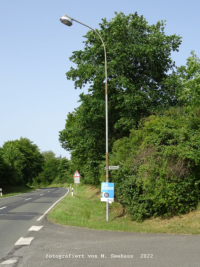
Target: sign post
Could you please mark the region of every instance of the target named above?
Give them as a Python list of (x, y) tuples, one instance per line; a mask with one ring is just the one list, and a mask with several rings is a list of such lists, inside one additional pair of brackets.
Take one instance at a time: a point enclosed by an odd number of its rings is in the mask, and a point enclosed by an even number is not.
[[(109, 203), (115, 202), (114, 201), (114, 183), (109, 183), (107, 178), (106, 181), (107, 182), (101, 183), (101, 201), (105, 201), (106, 203), (106, 220), (109, 221)], [(106, 172), (106, 176), (108, 179), (109, 170), (118, 170), (119, 168), (119, 166), (108, 166), (108, 164), (106, 164), (107, 166), (105, 168)]]
[(74, 183), (76, 183), (76, 193), (78, 196), (78, 183), (80, 183), (80, 177), (81, 177), (78, 171), (76, 169), (76, 171), (73, 176), (74, 178)]

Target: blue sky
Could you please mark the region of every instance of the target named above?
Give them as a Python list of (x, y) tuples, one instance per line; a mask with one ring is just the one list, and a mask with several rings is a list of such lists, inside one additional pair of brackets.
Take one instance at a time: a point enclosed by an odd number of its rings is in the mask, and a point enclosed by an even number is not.
[(132, 0), (76, 0), (70, 1), (56, 0), (12, 0), (6, 1), (0, 0), (0, 112), (0, 147), (8, 140), (15, 140), (25, 136), (39, 147), (41, 151), (52, 150), (57, 156), (61, 155), (70, 158), (70, 153), (61, 148), (58, 138), (59, 131), (64, 130), (66, 115), (78, 106), (79, 95), (82, 91), (74, 89), (73, 82), (67, 80), (65, 74), (72, 65), (69, 59), (73, 51), (83, 49), (84, 36), (89, 29), (75, 22), (71, 28), (60, 23), (60, 16), (66, 14), (94, 28), (98, 28), (102, 18), (110, 19), (115, 16), (114, 11), (122, 12), (126, 15), (137, 12), (145, 17), (149, 24), (154, 24), (160, 20), (166, 20), (165, 34), (169, 35), (176, 34), (182, 36), (182, 42), (179, 52), (172, 54), (172, 59), (176, 61), (176, 66), (185, 65), (192, 49), (200, 58), (200, 36), (199, 32), (200, 18), (199, 14), (200, 6), (200, 0), (170, 0), (166, 1), (158, 0), (142, 0), (138, 1)]

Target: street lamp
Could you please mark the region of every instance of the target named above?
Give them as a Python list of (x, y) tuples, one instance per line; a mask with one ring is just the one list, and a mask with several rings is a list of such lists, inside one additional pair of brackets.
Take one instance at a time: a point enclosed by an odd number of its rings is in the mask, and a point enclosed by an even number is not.
[[(108, 184), (109, 178), (109, 173), (108, 156), (108, 102), (107, 85), (107, 67), (106, 50), (105, 45), (101, 37), (99, 34), (97, 34), (99, 33), (89, 26), (78, 21), (66, 15), (62, 15), (64, 16), (61, 16), (60, 21), (64, 24), (68, 26), (70, 26), (72, 25), (72, 21), (75, 21), (89, 28), (94, 31), (101, 40), (102, 43), (104, 47), (105, 63), (105, 107), (106, 115), (105, 119), (106, 123), (106, 181)], [(109, 218), (109, 202), (106, 202), (106, 219), (108, 222)]]

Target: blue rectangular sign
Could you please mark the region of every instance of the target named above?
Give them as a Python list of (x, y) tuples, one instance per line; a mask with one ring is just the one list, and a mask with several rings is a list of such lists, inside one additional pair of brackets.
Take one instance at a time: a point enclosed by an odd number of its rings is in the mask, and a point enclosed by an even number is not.
[(101, 201), (110, 202), (114, 202), (114, 183), (112, 183), (102, 182), (101, 185)]

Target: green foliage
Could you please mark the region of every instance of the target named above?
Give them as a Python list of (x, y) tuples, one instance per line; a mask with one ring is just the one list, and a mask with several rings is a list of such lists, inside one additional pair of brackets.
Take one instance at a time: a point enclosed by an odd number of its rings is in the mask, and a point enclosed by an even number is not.
[(3, 156), (4, 160), (9, 167), (9, 171), (6, 176), (4, 182), (5, 184), (9, 184), (11, 185), (23, 183), (23, 163), (25, 159), (24, 155), (21, 153), (19, 149), (16, 145), (15, 141), (9, 141), (3, 144)]
[(48, 185), (56, 181), (56, 183), (69, 183), (73, 182), (73, 174), (71, 168), (71, 162), (65, 158), (45, 157), (48, 158), (45, 162), (44, 167), (43, 165), (43, 170), (38, 176), (36, 180), (37, 184), (46, 185)]
[(4, 157), (4, 153), (2, 148), (0, 148), (0, 186), (1, 186), (7, 183), (7, 177), (9, 177), (11, 173), (10, 167), (8, 163), (6, 161)]
[[(142, 117), (150, 115), (151, 111), (163, 109), (170, 105), (175, 105), (177, 102), (175, 87), (177, 83), (177, 79), (172, 75), (167, 74), (168, 71), (173, 69), (175, 65), (171, 58), (171, 51), (178, 51), (178, 48), (181, 43), (181, 37), (175, 35), (167, 36), (164, 32), (164, 21), (158, 22), (154, 25), (148, 25), (147, 21), (136, 13), (126, 16), (122, 13), (117, 14), (110, 22), (103, 18), (98, 31), (104, 41), (107, 53), (108, 73), (108, 90), (109, 104), (108, 108), (109, 118), (109, 150), (111, 150), (114, 142), (123, 137), (128, 136), (131, 129), (137, 127), (138, 123)], [(93, 182), (92, 173), (97, 178), (97, 184), (100, 177), (98, 174), (98, 166), (105, 156), (105, 92), (104, 51), (101, 41), (92, 30), (85, 35), (85, 48), (81, 51), (74, 51), (71, 57), (71, 61), (76, 64), (76, 68), (72, 67), (66, 74), (68, 79), (72, 79), (75, 83), (75, 88), (81, 88), (88, 84), (90, 85), (88, 95), (80, 94), (80, 106), (73, 112), (68, 114), (64, 131), (60, 131), (60, 135), (59, 139), (63, 148), (72, 151), (72, 162), (80, 167), (84, 174), (84, 179), (89, 176), (88, 181)]]
[(58, 159), (54, 158), (52, 158), (45, 162), (43, 169), (43, 170), (39, 175), (37, 179), (38, 183), (42, 183), (43, 185), (47, 185), (49, 184), (58, 176), (59, 172), (58, 170), (59, 166), (60, 163)]
[(178, 92), (178, 96), (180, 100), (183, 104), (192, 105), (199, 105), (200, 103), (200, 60), (194, 52), (193, 50), (190, 57), (187, 60), (186, 66), (182, 66), (178, 68), (177, 74), (178, 74), (180, 80), (180, 84)]
[(56, 155), (55, 154), (53, 151), (49, 150), (50, 151), (43, 151), (42, 154), (44, 157), (45, 161), (47, 161), (53, 158), (55, 158)]
[(20, 138), (20, 140), (16, 140), (16, 145), (21, 153), (24, 155), (25, 159), (23, 163), (23, 170), (22, 168), (23, 175), (23, 179), (25, 183), (32, 183), (33, 178), (37, 177), (37, 176), (42, 170), (42, 169), (44, 162), (44, 158), (42, 154), (41, 154), (37, 145), (33, 144), (33, 142), (26, 138)]
[(4, 174), (3, 183), (11, 185), (23, 183), (27, 184), (28, 183), (32, 183), (33, 179), (41, 172), (44, 161), (43, 157), (39, 151), (38, 147), (33, 142), (26, 138), (21, 137), (20, 140), (10, 141), (4, 143), (3, 148), (1, 152), (4, 163), (6, 168), (3, 172)]
[(198, 201), (199, 182), (200, 162), (200, 109), (188, 106), (184, 108), (172, 108), (161, 116), (151, 116), (141, 120), (139, 130), (132, 130), (129, 138), (124, 138), (115, 142), (111, 159), (111, 164), (116, 165), (120, 165), (120, 171), (111, 173), (112, 181), (116, 183), (116, 190), (118, 199), (131, 214), (135, 220), (142, 220), (151, 216), (169, 216), (182, 214), (196, 208)]
[(14, 186), (22, 184), (27, 184), (35, 186), (42, 185), (48, 185), (56, 179), (61, 183), (66, 183), (64, 182), (73, 183), (73, 173), (75, 172), (73, 164), (65, 158), (60, 157), (56, 158), (54, 152), (50, 150), (41, 153), (36, 145), (27, 138), (20, 138), (20, 140), (10, 141), (4, 143), (3, 148), (0, 148), (0, 187), (3, 185), (12, 185)]
[(72, 183), (73, 181), (73, 173), (71, 169), (71, 165), (70, 161), (65, 158), (62, 158), (60, 161), (59, 168), (58, 166), (59, 175), (59, 179), (61, 183)]

